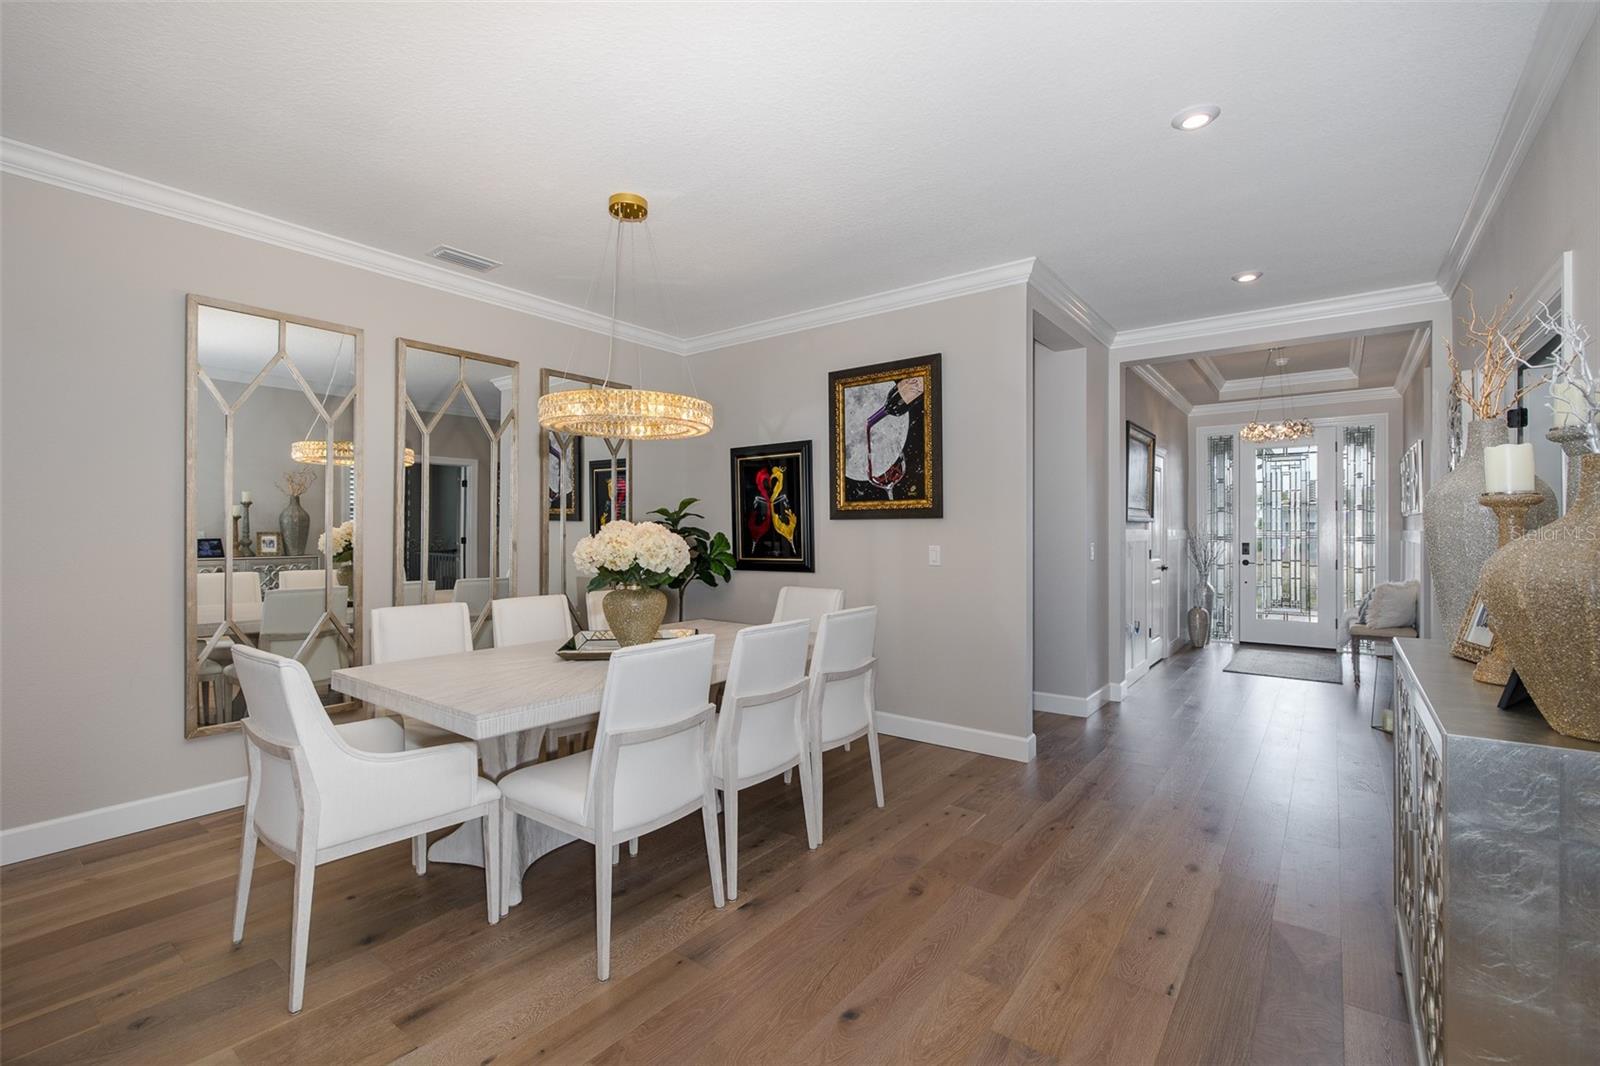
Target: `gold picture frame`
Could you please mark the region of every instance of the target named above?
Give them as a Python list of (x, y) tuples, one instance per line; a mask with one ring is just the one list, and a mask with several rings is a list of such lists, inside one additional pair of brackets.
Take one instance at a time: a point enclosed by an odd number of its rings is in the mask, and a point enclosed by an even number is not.
[(283, 556), (281, 535), (277, 530), (270, 531), (258, 531), (254, 533), (254, 551), (257, 557), (279, 557)]
[(1487, 620), (1487, 609), (1479, 594), (1475, 590), (1463, 615), (1451, 649), (1452, 656), (1477, 664), (1492, 650), (1494, 636)]
[[(941, 354), (923, 356), (829, 372), (829, 432), (830, 444), (829, 515), (831, 519), (943, 518)], [(874, 435), (893, 422), (899, 422), (886, 448), (874, 455)]]

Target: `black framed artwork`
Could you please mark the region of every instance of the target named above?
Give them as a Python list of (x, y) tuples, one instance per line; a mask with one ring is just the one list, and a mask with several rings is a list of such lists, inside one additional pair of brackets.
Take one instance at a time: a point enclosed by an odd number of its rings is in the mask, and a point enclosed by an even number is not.
[[(590, 461), (589, 468), (589, 484), (592, 503), (590, 518), (591, 533), (596, 533), (613, 518), (611, 482), (613, 471), (612, 459)], [(627, 460), (619, 458), (615, 463), (616, 488), (615, 501), (617, 513), (624, 517), (629, 515), (627, 491)]]
[[(545, 429), (547, 441), (547, 516), (550, 521), (556, 521), (564, 517), (569, 520), (580, 520), (583, 512), (583, 488), (581, 474), (583, 468), (583, 437), (575, 436), (570, 439), (569, 449), (564, 462), (556, 433)], [(558, 485), (566, 490), (558, 496)]]
[(812, 441), (796, 441), (777, 444), (749, 446), (730, 449), (734, 553), (736, 569), (802, 572), (814, 572), (812, 477)]
[(1126, 475), (1125, 480), (1126, 520), (1130, 522), (1146, 523), (1154, 521), (1155, 464), (1156, 438), (1152, 432), (1128, 420), (1126, 424)]
[(830, 485), (830, 517), (837, 519), (870, 518), (942, 518), (942, 413), (940, 389), (940, 354), (934, 354), (829, 373)]

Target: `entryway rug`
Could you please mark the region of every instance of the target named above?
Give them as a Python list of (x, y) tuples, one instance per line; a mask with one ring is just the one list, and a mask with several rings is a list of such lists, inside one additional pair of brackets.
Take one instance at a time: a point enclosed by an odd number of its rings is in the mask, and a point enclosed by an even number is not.
[(1342, 683), (1342, 668), (1337, 653), (1332, 651), (1259, 645), (1239, 645), (1224, 671), (1266, 676), (1270, 676), (1338, 684)]

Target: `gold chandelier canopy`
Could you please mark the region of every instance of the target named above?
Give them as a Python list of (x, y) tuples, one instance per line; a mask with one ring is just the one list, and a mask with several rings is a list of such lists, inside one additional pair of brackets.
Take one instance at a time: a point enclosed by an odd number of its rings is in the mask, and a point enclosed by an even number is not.
[[(713, 427), (713, 406), (707, 401), (691, 395), (637, 388), (602, 386), (544, 394), (538, 400), (539, 425), (557, 433), (599, 437), (612, 440), (670, 440), (691, 438), (709, 433)], [(642, 223), (649, 217), (647, 199), (635, 193), (619, 192), (609, 198), (607, 212), (621, 224)], [(610, 341), (614, 353), (616, 318), (616, 288), (620, 281), (620, 227), (619, 244), (614, 269), (612, 326)], [(610, 359), (608, 354), (607, 381), (610, 377)]]
[(1288, 359), (1280, 354), (1281, 349), (1273, 348), (1268, 350), (1268, 363), (1276, 365), (1279, 385), (1280, 419), (1274, 422), (1264, 422), (1260, 420), (1260, 408), (1267, 381), (1267, 369), (1265, 365), (1259, 385), (1256, 416), (1239, 431), (1243, 440), (1256, 444), (1282, 443), (1313, 435), (1315, 427), (1310, 420), (1293, 416), (1292, 402), (1287, 395), (1283, 382), (1283, 373)]
[[(319, 439), (306, 439), (292, 442), (290, 452), (292, 461), (306, 465), (325, 466), (327, 461), (327, 441)], [(337, 439), (334, 443), (333, 465), (346, 467), (353, 466), (355, 459), (355, 450), (353, 441)], [(415, 451), (407, 446), (404, 453), (404, 464), (407, 468), (416, 464)]]

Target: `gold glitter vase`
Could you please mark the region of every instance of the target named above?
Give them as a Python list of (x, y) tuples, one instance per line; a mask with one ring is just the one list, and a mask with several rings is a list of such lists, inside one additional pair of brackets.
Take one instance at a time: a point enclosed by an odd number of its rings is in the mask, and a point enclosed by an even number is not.
[(1600, 454), (1586, 454), (1579, 461), (1577, 497), (1566, 516), (1514, 540), (1493, 555), (1482, 571), (1481, 591), (1493, 623), (1497, 644), (1503, 640), (1512, 664), (1546, 721), (1561, 734), (1600, 742)]
[(602, 608), (608, 626), (620, 646), (625, 647), (648, 643), (656, 639), (666, 613), (668, 602), (666, 594), (660, 589), (618, 588), (608, 592), (602, 600)]

